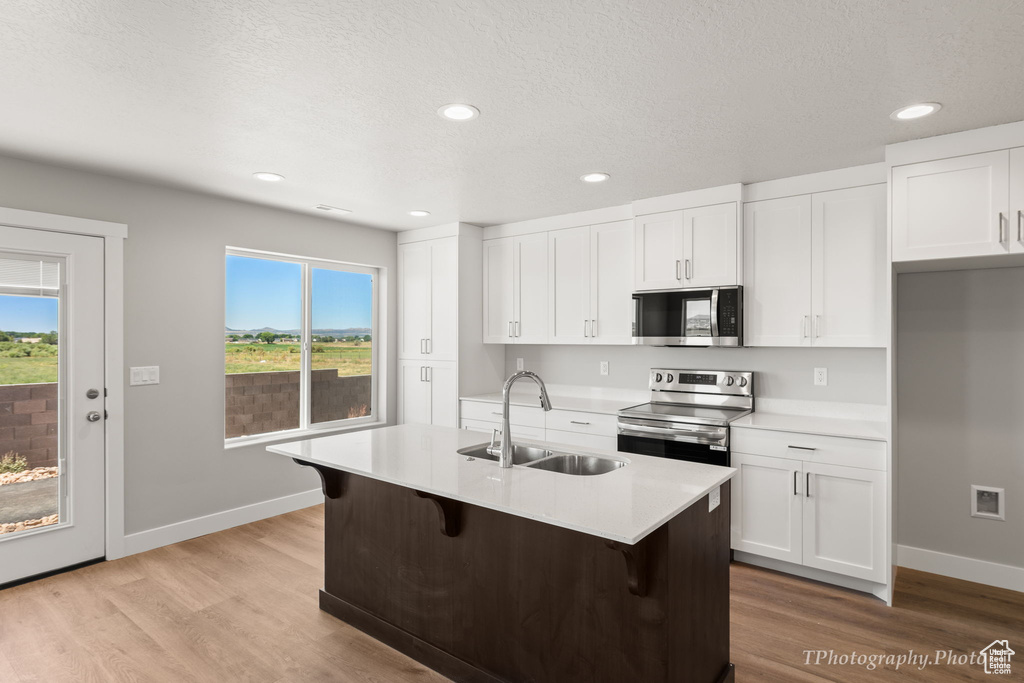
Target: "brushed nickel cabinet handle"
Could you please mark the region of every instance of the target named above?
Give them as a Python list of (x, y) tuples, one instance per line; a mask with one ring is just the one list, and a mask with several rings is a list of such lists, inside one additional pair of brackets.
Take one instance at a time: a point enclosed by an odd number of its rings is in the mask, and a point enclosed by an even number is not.
[(521, 336), (520, 329), (520, 323), (519, 321), (515, 321), (515, 335), (513, 336), (517, 337)]
[(591, 322), (591, 337), (596, 337), (598, 336), (597, 327), (597, 323), (596, 319), (592, 319)]
[(585, 320), (584, 321), (584, 335), (585, 337), (589, 337), (589, 321)]
[(1018, 242), (1024, 242), (1024, 210), (1018, 210), (1017, 216), (1018, 232)]
[(570, 424), (582, 425), (587, 426), (591, 424), (590, 422), (586, 422), (580, 421), (570, 420)]
[(802, 338), (806, 338), (809, 336), (808, 327), (810, 316), (804, 315), (801, 319), (801, 334)]
[(681, 262), (680, 260), (676, 260), (675, 265), (676, 271), (675, 269), (676, 279), (679, 280), (681, 279), (680, 269), (681, 267)]
[(1005, 223), (1006, 223), (1004, 215), (1001, 211), (998, 215), (999, 227), (999, 243), (1006, 241), (1005, 236)]
[(425, 340), (426, 344), (426, 353), (428, 354), (432, 354), (432, 341), (430, 337)]
[(685, 278), (690, 281), (691, 278), (691, 270), (690, 259), (685, 259)]
[(805, 490), (805, 495), (808, 499), (811, 497), (810, 488), (810, 480), (811, 472), (806, 473)]
[(799, 495), (797, 489), (798, 483), (798, 477), (799, 471), (793, 471), (793, 495)]
[(814, 337), (817, 338), (821, 337), (820, 333), (821, 315), (815, 315), (814, 333)]
[(789, 445), (788, 448), (793, 449), (811, 451), (815, 451), (816, 449), (817, 448), (811, 447), (805, 447), (801, 446)]
[(509, 320), (508, 327), (508, 337), (511, 338), (513, 337), (513, 322)]

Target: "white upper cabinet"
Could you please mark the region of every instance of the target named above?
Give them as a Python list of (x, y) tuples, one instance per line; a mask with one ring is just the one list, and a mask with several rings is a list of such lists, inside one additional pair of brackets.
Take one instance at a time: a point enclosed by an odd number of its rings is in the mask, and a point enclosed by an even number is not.
[(592, 226), (590, 230), (590, 285), (591, 315), (590, 342), (598, 344), (632, 344), (633, 311), (632, 288), (634, 283), (632, 250), (634, 245), (632, 221), (627, 220)]
[(548, 342), (548, 241), (546, 232), (528, 235), (487, 240), (483, 242), (484, 293), (483, 335), (485, 343), (515, 343), (542, 344)]
[(817, 346), (860, 347), (885, 347), (888, 327), (886, 229), (886, 185), (867, 186), (812, 194), (812, 342)]
[(429, 358), (437, 360), (455, 360), (457, 353), (457, 328), (458, 246), (457, 237), (446, 238), (399, 245), (398, 252), (400, 279), (399, 296), (400, 326), (399, 358)]
[(632, 268), (633, 226), (631, 221), (619, 221), (600, 225), (557, 230), (548, 233), (549, 298), (549, 342), (571, 344), (632, 344)]
[(736, 207), (733, 203), (683, 210), (683, 287), (708, 287), (738, 284), (737, 260), (737, 222)]
[(635, 289), (642, 290), (739, 285), (736, 202), (727, 203), (641, 216), (635, 218)]
[(1010, 177), (1011, 181), (1010, 190), (1010, 251), (1016, 253), (1024, 253), (1024, 148), (1010, 149)]
[(677, 288), (682, 287), (683, 233), (683, 211), (672, 211), (652, 215), (640, 216), (635, 219), (635, 243), (634, 248), (635, 270), (635, 290), (652, 290)]
[(810, 344), (811, 280), (811, 196), (796, 196), (746, 203), (744, 209), (745, 317), (745, 346), (802, 346)]
[(549, 318), (550, 343), (580, 344), (590, 342), (592, 320), (591, 309), (591, 230), (589, 226), (558, 230), (547, 233), (548, 244)]
[[(893, 262), (1003, 254), (1009, 252), (1015, 237), (1010, 225), (1010, 151), (1001, 150), (893, 167), (892, 173)], [(1018, 186), (1024, 179), (1017, 178)]]
[(885, 347), (887, 330), (885, 185), (867, 186), (746, 203), (744, 209), (745, 287), (746, 346), (800, 346)]

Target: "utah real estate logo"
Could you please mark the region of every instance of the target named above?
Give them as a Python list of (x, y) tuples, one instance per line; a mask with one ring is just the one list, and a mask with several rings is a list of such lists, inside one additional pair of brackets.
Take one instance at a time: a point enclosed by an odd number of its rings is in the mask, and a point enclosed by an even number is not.
[(996, 640), (985, 648), (979, 653), (983, 656), (984, 670), (985, 674), (1007, 675), (1011, 675), (1011, 658), (1015, 653), (1009, 646), (1008, 640)]

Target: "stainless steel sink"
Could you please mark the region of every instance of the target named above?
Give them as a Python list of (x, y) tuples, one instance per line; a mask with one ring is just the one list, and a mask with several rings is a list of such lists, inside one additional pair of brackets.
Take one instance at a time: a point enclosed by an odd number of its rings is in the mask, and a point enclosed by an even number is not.
[[(513, 465), (522, 465), (543, 459), (552, 455), (552, 451), (540, 447), (530, 446), (516, 443), (513, 447)], [(459, 449), (457, 453), (476, 458), (498, 461), (499, 458), (495, 455), (490, 454), (487, 450), (489, 443), (484, 443)]]
[(572, 454), (555, 454), (550, 457), (530, 463), (528, 466), (534, 469), (543, 470), (578, 476), (587, 476), (604, 474), (623, 467), (628, 463), (622, 461), (590, 455)]

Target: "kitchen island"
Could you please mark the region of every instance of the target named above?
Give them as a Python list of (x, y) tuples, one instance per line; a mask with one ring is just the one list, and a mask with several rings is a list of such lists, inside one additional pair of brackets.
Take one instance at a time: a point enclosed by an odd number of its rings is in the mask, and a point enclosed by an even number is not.
[(713, 683), (733, 679), (729, 655), (729, 481), (736, 470), (629, 454), (585, 451), (628, 464), (601, 475), (577, 476), (519, 466), (501, 470), (495, 461), (459, 455), (456, 450), (481, 443), (482, 434), (437, 426), (406, 425), (279, 444), (267, 449), (318, 470), (325, 492), (325, 576), (320, 608), (457, 681), (676, 681)]

